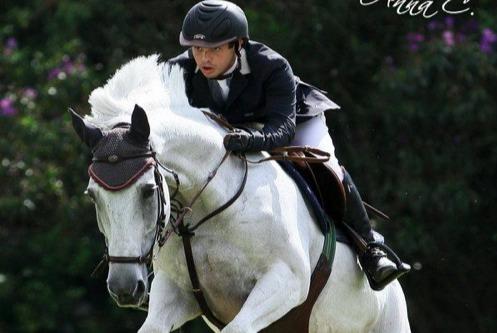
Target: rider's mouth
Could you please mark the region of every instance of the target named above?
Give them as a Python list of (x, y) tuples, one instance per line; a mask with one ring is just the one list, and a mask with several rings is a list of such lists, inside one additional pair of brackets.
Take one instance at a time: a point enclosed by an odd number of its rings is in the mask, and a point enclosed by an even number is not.
[(201, 68), (203, 73), (209, 74), (213, 72), (214, 71), (214, 67), (208, 66), (202, 66)]

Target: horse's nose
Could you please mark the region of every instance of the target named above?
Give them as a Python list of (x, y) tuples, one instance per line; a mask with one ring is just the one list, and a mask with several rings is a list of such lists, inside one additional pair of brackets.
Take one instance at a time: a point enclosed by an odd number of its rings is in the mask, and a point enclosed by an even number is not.
[(143, 300), (144, 296), (146, 292), (146, 287), (145, 283), (143, 279), (139, 279), (135, 276), (131, 276), (128, 274), (112, 274), (109, 271), (109, 277), (107, 283), (109, 292), (112, 298), (121, 306), (125, 306), (130, 305), (134, 306), (139, 305), (140, 301)]

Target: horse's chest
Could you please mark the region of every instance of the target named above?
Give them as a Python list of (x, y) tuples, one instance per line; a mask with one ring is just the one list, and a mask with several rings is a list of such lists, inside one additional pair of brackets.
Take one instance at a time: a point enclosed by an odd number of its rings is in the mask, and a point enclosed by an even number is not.
[(195, 260), (200, 282), (206, 296), (217, 312), (224, 317), (230, 317), (236, 315), (254, 286), (258, 277), (261, 275), (261, 268), (257, 263), (257, 259), (249, 255), (236, 246), (224, 243), (223, 246), (210, 246), (208, 250), (197, 249), (197, 254)]

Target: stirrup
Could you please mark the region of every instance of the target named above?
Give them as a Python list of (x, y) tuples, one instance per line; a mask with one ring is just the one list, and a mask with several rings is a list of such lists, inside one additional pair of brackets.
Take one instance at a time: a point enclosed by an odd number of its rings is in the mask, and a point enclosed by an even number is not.
[(387, 257), (393, 261), (396, 266), (397, 270), (391, 274), (380, 281), (376, 281), (366, 269), (363, 269), (364, 272), (372, 289), (376, 291), (380, 291), (387, 285), (394, 280), (405, 274), (410, 271), (411, 268), (409, 264), (403, 263), (393, 250), (383, 243), (377, 242), (372, 242), (367, 244), (366, 252), (370, 251), (374, 248), (379, 248), (387, 253)]

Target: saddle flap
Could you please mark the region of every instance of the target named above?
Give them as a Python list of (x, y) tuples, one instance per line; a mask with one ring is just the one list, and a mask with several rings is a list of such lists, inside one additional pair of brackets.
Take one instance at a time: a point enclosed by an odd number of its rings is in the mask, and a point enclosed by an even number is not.
[[(324, 163), (306, 163), (306, 169), (299, 168), (321, 201), (321, 205), (327, 215), (337, 222), (342, 221), (345, 213), (345, 209), (346, 199), (345, 190), (342, 183), (336, 174), (328, 164)], [(306, 156), (313, 157), (317, 157), (311, 152), (305, 152)]]

